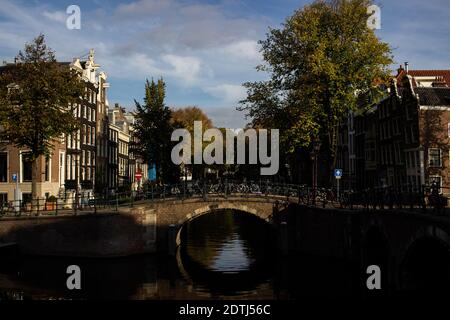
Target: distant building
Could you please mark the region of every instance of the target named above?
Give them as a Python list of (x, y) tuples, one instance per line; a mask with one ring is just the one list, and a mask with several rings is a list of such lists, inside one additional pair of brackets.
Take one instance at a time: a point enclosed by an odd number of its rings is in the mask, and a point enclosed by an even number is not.
[[(11, 145), (7, 144), (0, 147), (0, 204), (5, 204), (9, 201), (14, 201), (14, 190), (16, 187), (16, 181), (12, 179), (16, 177), (23, 196), (23, 200), (31, 199), (31, 189), (32, 173), (31, 162), (27, 161), (25, 155), (28, 150), (21, 150)], [(37, 193), (39, 198), (46, 198), (52, 195), (57, 195), (64, 182), (65, 144), (61, 143), (55, 143), (53, 151), (49, 158), (41, 157), (38, 160)]]
[[(74, 115), (80, 123), (80, 130), (54, 143), (53, 152), (47, 160), (43, 157), (38, 158), (37, 187), (37, 193), (40, 198), (51, 196), (66, 196), (76, 192), (77, 187), (81, 194), (93, 194), (96, 162), (97, 112), (97, 97), (99, 90), (97, 71), (99, 67), (94, 61), (94, 51), (90, 50), (87, 60), (83, 61), (78, 58), (74, 59), (72, 63), (66, 62), (60, 64), (77, 71), (85, 84), (84, 94), (74, 107)], [(20, 150), (6, 142), (0, 150), (0, 201), (10, 201), (14, 199), (15, 182), (13, 176), (18, 178), (19, 186), (25, 199), (31, 197), (31, 165), (24, 156), (28, 150)], [(11, 64), (0, 68), (0, 72), (6, 68), (15, 66)]]
[[(350, 116), (354, 127), (355, 172), (353, 177), (348, 179), (356, 189), (391, 186), (402, 190), (418, 190), (421, 186), (436, 183), (442, 187), (442, 193), (450, 194), (450, 168), (450, 89), (447, 85), (444, 75), (450, 73), (442, 71), (438, 72), (440, 78), (431, 79), (432, 74), (427, 71), (423, 72), (417, 71), (399, 71), (400, 76), (394, 78), (391, 86), (387, 91), (386, 97), (363, 112)], [(345, 175), (346, 163), (350, 163), (350, 152), (345, 152), (346, 148), (345, 140), (340, 142), (339, 164), (343, 166)], [(347, 134), (346, 130), (341, 130), (343, 135)], [(400, 84), (397, 79), (402, 79)], [(411, 72), (416, 76), (410, 75)]]
[[(133, 151), (133, 144), (135, 145), (139, 142), (136, 136), (134, 135), (133, 126), (135, 122), (135, 116), (131, 113), (127, 113), (125, 109), (118, 104), (115, 104), (114, 108), (109, 109), (109, 121), (118, 129), (117, 150), (118, 172), (118, 188), (124, 191), (137, 190), (142, 186), (143, 182), (148, 181), (148, 169), (142, 158)], [(141, 174), (141, 179), (136, 179), (136, 174)]]
[(118, 140), (120, 128), (109, 122), (108, 131), (108, 146), (107, 150), (108, 154), (107, 177), (107, 185), (109, 193), (114, 193), (118, 187)]
[(102, 71), (99, 76), (99, 89), (97, 101), (97, 130), (96, 128), (97, 136), (97, 152), (95, 184), (95, 193), (104, 194), (108, 192), (108, 151), (109, 131), (108, 108), (109, 106), (107, 98), (107, 90), (109, 87), (109, 83), (107, 83), (107, 75)]
[(77, 57), (70, 65), (71, 68), (79, 71), (86, 85), (84, 95), (77, 106), (75, 107), (74, 114), (80, 123), (80, 129), (75, 133), (67, 137), (66, 142), (67, 147), (65, 193), (70, 192), (74, 193), (77, 186), (83, 196), (91, 196), (94, 192), (97, 144), (97, 100), (99, 89), (99, 85), (96, 71), (101, 67), (94, 62), (94, 51), (91, 49), (87, 61), (82, 61)]

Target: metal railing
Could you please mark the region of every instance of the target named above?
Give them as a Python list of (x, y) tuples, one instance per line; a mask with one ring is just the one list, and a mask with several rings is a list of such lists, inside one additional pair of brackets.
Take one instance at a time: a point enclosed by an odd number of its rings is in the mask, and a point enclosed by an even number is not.
[(374, 209), (424, 209), (431, 208), (435, 211), (442, 212), (447, 205), (448, 200), (446, 195), (450, 195), (450, 188), (436, 188), (425, 186), (418, 188), (409, 187), (395, 188), (375, 188), (358, 191), (344, 190), (337, 195), (336, 189), (319, 188), (315, 189), (305, 185), (283, 184), (266, 181), (207, 181), (190, 181), (167, 185), (149, 185), (145, 191), (135, 191), (102, 195), (74, 195), (70, 193), (57, 198), (11, 201), (0, 203), (0, 217), (9, 216), (73, 215), (81, 213), (96, 213), (100, 211), (117, 211), (122, 207), (132, 207), (138, 202), (146, 201), (155, 202), (174, 200), (220, 198), (239, 197), (250, 198), (259, 197), (264, 198), (273, 197), (280, 200), (318, 207)]

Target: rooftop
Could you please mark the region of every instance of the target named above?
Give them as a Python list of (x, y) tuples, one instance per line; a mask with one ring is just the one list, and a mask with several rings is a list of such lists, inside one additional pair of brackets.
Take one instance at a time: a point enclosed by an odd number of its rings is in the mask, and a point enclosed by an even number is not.
[(420, 105), (427, 106), (450, 106), (450, 87), (446, 88), (438, 87), (431, 88), (429, 87), (425, 88), (421, 87), (417, 87), (414, 91), (419, 95), (419, 99)]

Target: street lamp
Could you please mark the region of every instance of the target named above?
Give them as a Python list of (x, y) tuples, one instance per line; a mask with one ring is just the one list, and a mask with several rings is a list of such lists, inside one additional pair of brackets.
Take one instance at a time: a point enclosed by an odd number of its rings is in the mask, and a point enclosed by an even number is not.
[(313, 138), (312, 143), (313, 148), (310, 154), (312, 162), (313, 162), (312, 179), (313, 197), (313, 205), (317, 204), (316, 203), (316, 192), (317, 188), (318, 164), (318, 156), (321, 146), (321, 142), (320, 140), (317, 136)]

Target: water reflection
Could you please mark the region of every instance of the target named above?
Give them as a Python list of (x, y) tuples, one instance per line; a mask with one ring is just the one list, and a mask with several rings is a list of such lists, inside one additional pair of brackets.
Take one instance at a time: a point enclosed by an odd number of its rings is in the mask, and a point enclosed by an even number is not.
[(196, 291), (214, 296), (231, 296), (235, 298), (246, 296), (264, 296), (264, 298), (273, 298), (273, 287), (272, 283), (274, 268), (275, 253), (274, 249), (275, 239), (270, 225), (256, 217), (245, 213), (238, 213), (228, 210), (200, 217), (188, 223), (183, 230), (181, 237), (182, 241), (179, 256), (184, 276), (193, 286)]

